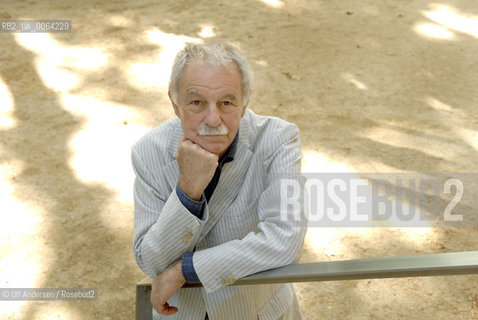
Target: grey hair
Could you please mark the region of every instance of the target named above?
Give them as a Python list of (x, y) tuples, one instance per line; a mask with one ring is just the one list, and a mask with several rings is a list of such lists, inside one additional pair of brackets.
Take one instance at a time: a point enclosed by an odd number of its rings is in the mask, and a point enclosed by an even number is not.
[(234, 62), (240, 71), (241, 79), (241, 85), (243, 97), (243, 105), (247, 104), (250, 95), (252, 90), (252, 71), (251, 71), (247, 60), (243, 54), (235, 47), (229, 44), (220, 42), (209, 42), (202, 44), (188, 44), (184, 49), (177, 53), (173, 65), (171, 75), (169, 82), (169, 89), (174, 103), (177, 103), (179, 84), (184, 69), (187, 64), (193, 64), (201, 62), (206, 62), (214, 66), (227, 66), (229, 63)]

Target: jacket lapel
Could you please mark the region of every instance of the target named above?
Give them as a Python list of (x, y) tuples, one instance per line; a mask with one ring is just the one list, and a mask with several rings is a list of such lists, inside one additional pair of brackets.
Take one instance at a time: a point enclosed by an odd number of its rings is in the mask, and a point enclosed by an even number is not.
[(249, 140), (250, 134), (250, 128), (247, 115), (241, 120), (239, 132), (239, 138), (235, 156), (233, 161), (225, 164), (222, 169), (218, 184), (215, 189), (208, 204), (209, 208), (209, 218), (202, 232), (198, 242), (200, 242), (209, 232), (214, 226), (226, 211), (236, 198), (240, 190), (243, 186), (243, 182), (249, 167), (253, 153), (250, 149), (250, 144)]

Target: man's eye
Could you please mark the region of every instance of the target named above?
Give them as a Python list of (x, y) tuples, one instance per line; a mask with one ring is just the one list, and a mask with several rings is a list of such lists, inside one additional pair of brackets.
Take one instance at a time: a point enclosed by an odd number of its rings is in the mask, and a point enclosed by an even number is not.
[(229, 101), (224, 101), (221, 103), (225, 106), (228, 106), (233, 104)]
[(198, 100), (195, 100), (191, 102), (193, 105), (199, 105), (202, 103)]

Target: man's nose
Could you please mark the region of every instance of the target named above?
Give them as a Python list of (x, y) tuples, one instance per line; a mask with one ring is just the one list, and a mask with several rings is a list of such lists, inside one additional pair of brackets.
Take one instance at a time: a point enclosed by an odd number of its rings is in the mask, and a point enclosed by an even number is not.
[(220, 125), (221, 123), (220, 111), (219, 110), (215, 104), (209, 104), (206, 110), (205, 121), (205, 123), (209, 125), (209, 126), (216, 127)]

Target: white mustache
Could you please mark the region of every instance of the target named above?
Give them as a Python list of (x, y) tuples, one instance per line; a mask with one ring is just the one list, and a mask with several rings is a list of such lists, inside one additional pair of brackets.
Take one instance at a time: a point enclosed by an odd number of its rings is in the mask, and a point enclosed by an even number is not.
[(215, 127), (210, 126), (206, 124), (201, 125), (200, 130), (199, 128), (198, 133), (200, 136), (217, 135), (227, 135), (228, 131), (227, 127), (223, 124), (221, 123), (219, 126)]

